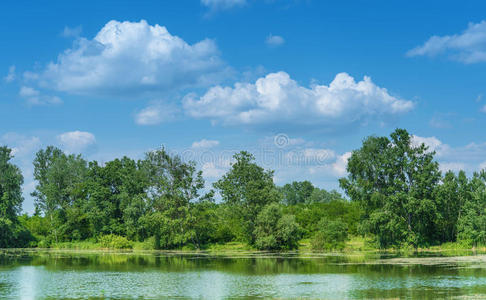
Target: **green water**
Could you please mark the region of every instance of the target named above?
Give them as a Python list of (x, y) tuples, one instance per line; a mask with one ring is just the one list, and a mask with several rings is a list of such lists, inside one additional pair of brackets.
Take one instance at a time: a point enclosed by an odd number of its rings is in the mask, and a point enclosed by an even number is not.
[(486, 298), (486, 268), (486, 256), (457, 259), (452, 258), (440, 259), (427, 258), (398, 260), (376, 255), (359, 256), (308, 256), (267, 254), (263, 255), (241, 254), (215, 257), (203, 255), (186, 255), (166, 253), (148, 253), (140, 254), (9, 251), (0, 253), (0, 299), (165, 299), (169, 298), (190, 299), (247, 299), (264, 298), (293, 299), (309, 298), (314, 299), (410, 298), (423, 299), (450, 298), (467, 299)]

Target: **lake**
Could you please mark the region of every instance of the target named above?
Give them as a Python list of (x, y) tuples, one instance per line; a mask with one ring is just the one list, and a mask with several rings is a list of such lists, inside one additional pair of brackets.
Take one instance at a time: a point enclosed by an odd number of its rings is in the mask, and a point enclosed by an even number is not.
[(37, 251), (15, 250), (0, 253), (0, 299), (164, 299), (169, 298), (192, 299), (242, 299), (275, 298), (280, 299), (309, 298), (313, 299), (412, 298), (425, 299), (429, 298), (486, 299), (486, 280), (486, 256), (479, 255), (474, 257), (410, 258), (399, 259), (377, 254), (341, 255), (317, 255), (236, 253), (224, 256), (214, 256), (202, 254), (187, 254), (166, 252), (126, 253)]

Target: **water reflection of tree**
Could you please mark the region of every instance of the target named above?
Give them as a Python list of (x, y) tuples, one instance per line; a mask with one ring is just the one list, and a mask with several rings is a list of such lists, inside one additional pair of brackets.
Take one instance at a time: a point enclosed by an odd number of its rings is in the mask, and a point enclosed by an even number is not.
[(151, 253), (143, 254), (124, 254), (104, 253), (100, 254), (78, 253), (59, 253), (47, 252), (43, 253), (21, 252), (12, 252), (8, 254), (0, 254), (0, 265), (4, 268), (9, 268), (28, 265), (35, 266), (43, 266), (48, 270), (101, 271), (130, 272), (153, 272), (157, 271), (166, 272), (215, 271), (248, 275), (285, 274), (315, 274), (322, 273), (333, 274), (357, 273), (372, 278), (378, 278), (385, 275), (404, 279), (409, 276), (419, 274), (426, 276), (448, 275), (467, 276), (475, 276), (484, 275), (484, 269), (472, 268), (460, 268), (456, 266), (442, 267), (427, 265), (403, 265), (376, 263), (372, 264), (366, 263), (366, 257), (338, 256), (325, 256), (314, 258), (289, 257), (276, 255), (272, 256), (250, 255), (243, 257), (216, 257), (192, 255)]

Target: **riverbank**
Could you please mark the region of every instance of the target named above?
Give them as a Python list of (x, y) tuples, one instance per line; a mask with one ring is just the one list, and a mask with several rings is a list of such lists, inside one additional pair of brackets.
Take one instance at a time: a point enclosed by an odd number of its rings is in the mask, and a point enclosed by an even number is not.
[(201, 249), (197, 249), (192, 247), (184, 247), (179, 249), (161, 250), (153, 249), (148, 242), (130, 242), (128, 247), (109, 247), (99, 242), (89, 241), (85, 241), (54, 243), (47, 248), (38, 247), (21, 249), (27, 251), (59, 251), (97, 252), (104, 253), (108, 252), (119, 253), (159, 253), (210, 255), (218, 256), (233, 255), (262, 255), (270, 253), (275, 253), (284, 255), (297, 256), (341, 255), (360, 256), (373, 256), (377, 255), (382, 256), (397, 257), (427, 257), (440, 256), (438, 257), (466, 256), (482, 254), (486, 254), (486, 247), (468, 247), (460, 243), (449, 243), (437, 246), (433, 246), (428, 248), (417, 248), (407, 247), (384, 249), (380, 249), (373, 247), (370, 239), (359, 237), (353, 237), (345, 243), (345, 248), (338, 250), (318, 251), (312, 249), (310, 240), (306, 239), (300, 241), (298, 249), (290, 251), (260, 251), (244, 243), (238, 242), (231, 242), (223, 244), (212, 244)]

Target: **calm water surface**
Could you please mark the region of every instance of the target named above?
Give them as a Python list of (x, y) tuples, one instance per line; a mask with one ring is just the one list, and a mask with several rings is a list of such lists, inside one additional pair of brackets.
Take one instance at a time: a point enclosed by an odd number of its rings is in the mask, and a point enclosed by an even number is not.
[(405, 298), (428, 299), (444, 298), (471, 299), (486, 299), (486, 256), (468, 258), (448, 258), (388, 259), (377, 255), (337, 256), (302, 256), (268, 254), (264, 255), (240, 254), (223, 257), (215, 257), (200, 255), (185, 255), (170, 253), (149, 253), (141, 254), (9, 251), (0, 253), (0, 299), (165, 299), (169, 298), (192, 299), (245, 299), (266, 298), (289, 299), (363, 299)]

